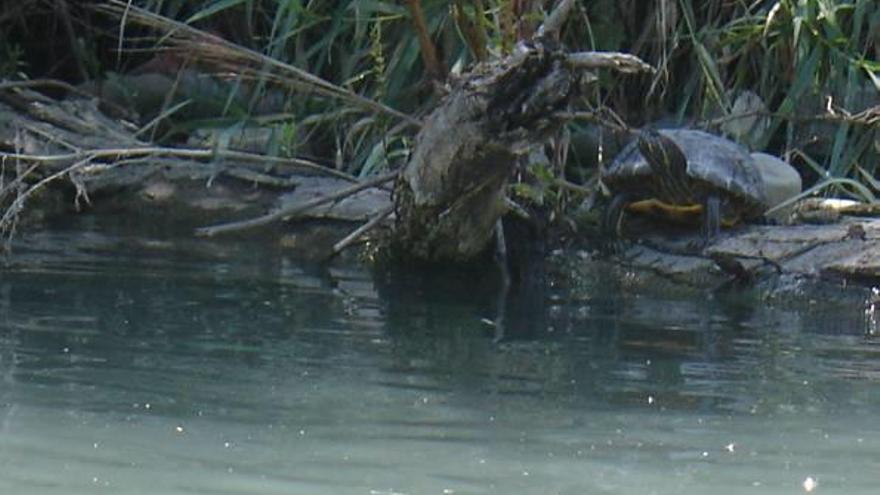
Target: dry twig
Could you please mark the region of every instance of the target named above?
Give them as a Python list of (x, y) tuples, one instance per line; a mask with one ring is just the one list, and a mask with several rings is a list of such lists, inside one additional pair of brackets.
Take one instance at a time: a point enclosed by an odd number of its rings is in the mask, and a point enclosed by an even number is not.
[(587, 52), (575, 52), (567, 55), (566, 60), (572, 67), (584, 69), (609, 68), (624, 73), (653, 72), (654, 68), (636, 56), (631, 54), (616, 52), (601, 52), (589, 51)]
[(561, 0), (538, 30), (538, 36), (550, 36), (557, 37), (560, 31), (562, 26), (570, 14), (572, 8), (576, 4), (575, 0)]
[(360, 226), (334, 245), (331, 256), (339, 253), (361, 238), (365, 234), (377, 226), (382, 221), (394, 212), (394, 206), (392, 205), (381, 211), (368, 221)]

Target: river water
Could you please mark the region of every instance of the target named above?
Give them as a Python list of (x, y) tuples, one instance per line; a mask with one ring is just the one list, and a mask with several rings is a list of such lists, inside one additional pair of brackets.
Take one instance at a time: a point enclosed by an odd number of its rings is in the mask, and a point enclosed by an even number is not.
[(597, 272), (577, 284), (552, 281), (546, 319), (508, 318), (509, 334), (500, 337), (487, 322), (494, 319), (495, 300), (483, 280), (424, 280), (397, 288), (377, 287), (372, 276), (357, 267), (308, 267), (254, 245), (204, 248), (200, 244), (59, 229), (20, 237), (15, 254), (0, 271), (0, 493), (7, 494), (569, 494), (877, 494), (880, 487), (880, 348), (867, 321), (864, 291), (830, 288), (833, 298), (803, 292), (797, 305), (744, 292), (724, 295), (645, 286), (636, 275)]

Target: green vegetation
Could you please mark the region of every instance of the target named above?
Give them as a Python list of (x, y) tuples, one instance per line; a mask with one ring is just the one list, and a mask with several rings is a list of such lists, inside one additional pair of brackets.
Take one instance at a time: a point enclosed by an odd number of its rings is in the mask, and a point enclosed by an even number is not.
[[(876, 182), (869, 178), (877, 173), (878, 139), (874, 124), (874, 107), (880, 104), (880, 81), (875, 74), (880, 68), (880, 6), (874, 1), (788, 0), (758, 2), (682, 1), (662, 2), (588, 2), (587, 14), (593, 22), (580, 24), (591, 31), (596, 48), (629, 51), (658, 66), (658, 72), (651, 80), (603, 82), (597, 93), (604, 103), (622, 115), (625, 121), (638, 124), (671, 117), (675, 120), (724, 129), (732, 112), (760, 112), (762, 116), (746, 138), (736, 136), (756, 149), (765, 149), (790, 158), (810, 181), (839, 187), (834, 193), (852, 193), (863, 199), (873, 200), (873, 195), (864, 188), (854, 188), (841, 178), (854, 178), (876, 189)], [(736, 99), (746, 91), (759, 95), (758, 106), (738, 108)], [(623, 34), (601, 35), (615, 32), (613, 26), (623, 26)]]
[[(638, 126), (660, 121), (672, 121), (735, 134), (749, 145), (788, 157), (810, 183), (829, 191), (874, 200), (880, 140), (875, 126), (880, 105), (880, 4), (873, 0), (694, 1), (584, 0), (579, 5), (563, 32), (563, 43), (572, 50), (617, 50), (634, 53), (658, 68), (653, 76), (627, 76), (607, 72), (584, 92), (581, 104), (606, 121)], [(475, 62), (510, 52), (515, 40), (530, 36), (554, 2), (534, 0), (407, 0), (395, 1), (365, 0), (216, 0), (205, 2), (141, 0), (133, 4), (190, 25), (324, 79), (351, 92), (409, 115), (422, 116), (442, 95), (442, 87)], [(212, 125), (225, 129), (255, 125), (274, 128), (270, 151), (280, 154), (307, 154), (353, 174), (372, 174), (402, 164), (413, 142), (398, 118), (357, 106), (348, 97), (306, 95), (303, 88), (272, 76), (273, 67), (252, 67), (251, 76), (228, 79)], [(132, 23), (120, 30), (118, 19), (75, 2), (55, 2), (66, 7), (44, 10), (44, 1), (29, 0), (0, 8), (0, 52), (8, 62), (0, 66), (6, 78), (25, 68), (30, 77), (57, 77), (77, 82), (114, 70), (126, 72), (154, 55), (133, 49), (163, 46), (162, 32)], [(179, 130), (193, 127), (186, 103), (168, 102), (156, 114), (172, 124), (155, 136), (173, 139)], [(202, 72), (230, 71), (236, 60), (177, 59), (165, 68), (195, 67)], [(587, 180), (595, 171), (573, 162), (568, 176)], [(738, 134), (731, 114), (752, 116), (746, 130)], [(33, 26), (51, 26), (56, 44), (47, 46), (45, 30), (38, 32)], [(584, 132), (597, 124), (572, 122), (572, 132)]]

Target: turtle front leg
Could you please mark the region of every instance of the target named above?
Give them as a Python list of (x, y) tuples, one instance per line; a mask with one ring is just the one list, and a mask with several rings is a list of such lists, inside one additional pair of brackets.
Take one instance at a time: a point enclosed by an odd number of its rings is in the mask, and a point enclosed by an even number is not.
[(605, 210), (602, 220), (602, 234), (610, 238), (618, 238), (622, 236), (622, 231), (623, 219), (625, 211), (625, 207), (628, 202), (627, 195), (620, 193), (614, 195), (610, 203)]
[(703, 247), (706, 247), (712, 240), (720, 235), (721, 221), (721, 198), (716, 194), (711, 194), (705, 199), (703, 214), (704, 218), (703, 235)]
[(622, 251), (622, 247), (620, 244), (620, 239), (622, 235), (623, 222), (625, 213), (625, 208), (629, 200), (626, 194), (620, 193), (614, 195), (610, 203), (606, 208), (603, 215), (601, 224), (602, 244), (604, 249), (612, 253)]

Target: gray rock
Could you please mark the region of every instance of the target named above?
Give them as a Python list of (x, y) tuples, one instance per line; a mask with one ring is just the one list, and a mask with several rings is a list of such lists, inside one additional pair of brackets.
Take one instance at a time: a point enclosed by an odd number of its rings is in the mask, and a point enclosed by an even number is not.
[[(767, 204), (767, 208), (770, 209), (795, 196), (802, 192), (802, 180), (799, 174), (791, 165), (776, 157), (765, 153), (756, 152), (751, 155), (764, 183)], [(781, 223), (790, 216), (792, 207), (788, 206), (769, 212), (768, 217)]]

